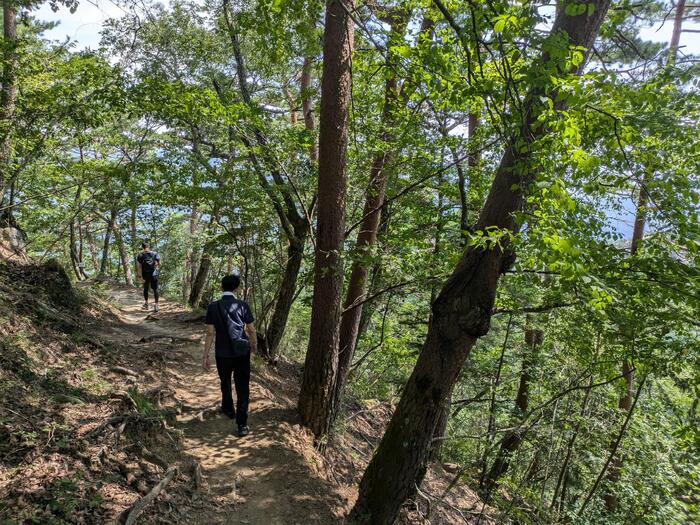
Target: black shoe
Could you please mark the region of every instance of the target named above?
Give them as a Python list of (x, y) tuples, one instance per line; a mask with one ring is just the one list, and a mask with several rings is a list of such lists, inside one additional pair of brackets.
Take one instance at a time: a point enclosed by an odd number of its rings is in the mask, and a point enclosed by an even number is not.
[(220, 412), (232, 419), (235, 418), (235, 411), (230, 411), (224, 410), (221, 406), (220, 408)]
[(249, 433), (249, 427), (246, 425), (239, 425), (238, 428), (238, 436), (240, 437), (244, 437), (248, 435)]

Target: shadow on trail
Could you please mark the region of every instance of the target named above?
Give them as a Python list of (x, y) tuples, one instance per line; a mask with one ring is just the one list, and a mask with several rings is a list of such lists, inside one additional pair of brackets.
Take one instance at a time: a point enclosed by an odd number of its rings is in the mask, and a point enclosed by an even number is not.
[(208, 480), (212, 493), (221, 497), (235, 510), (234, 514), (244, 523), (272, 525), (319, 524), (329, 525), (343, 522), (332, 510), (343, 508), (346, 502), (335, 485), (316, 476), (309, 466), (305, 457), (290, 447), (289, 439), (297, 418), (295, 411), (287, 408), (271, 407), (252, 411), (248, 417), (252, 433), (244, 438), (236, 437), (234, 421), (222, 415), (205, 421), (189, 420), (180, 424), (185, 436), (185, 453), (199, 461)]

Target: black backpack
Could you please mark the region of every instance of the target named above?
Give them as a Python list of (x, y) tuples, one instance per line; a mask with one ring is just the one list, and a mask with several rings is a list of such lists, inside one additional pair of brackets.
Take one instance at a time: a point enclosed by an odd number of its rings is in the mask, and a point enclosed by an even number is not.
[(140, 259), (141, 259), (142, 271), (145, 273), (154, 273), (156, 266), (156, 252), (142, 252)]
[(224, 327), (230, 343), (233, 357), (244, 357), (250, 355), (250, 343), (245, 339), (233, 339), (229, 330), (229, 320), (230, 318), (229, 313), (221, 300), (216, 301), (218, 313)]

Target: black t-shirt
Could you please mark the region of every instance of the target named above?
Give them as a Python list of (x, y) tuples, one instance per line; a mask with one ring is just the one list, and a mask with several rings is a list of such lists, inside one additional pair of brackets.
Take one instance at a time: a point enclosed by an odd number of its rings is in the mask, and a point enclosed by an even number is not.
[(152, 251), (144, 252), (139, 253), (137, 257), (137, 261), (141, 264), (142, 272), (146, 274), (153, 274), (157, 267), (156, 263), (160, 261), (160, 257), (157, 252)]
[[(231, 341), (242, 340), (249, 340), (244, 329), (246, 324), (254, 323), (254, 318), (248, 304), (244, 301), (238, 299), (231, 295), (224, 295), (221, 299), (210, 304), (207, 309), (206, 320), (206, 324), (210, 325), (214, 325), (216, 331), (215, 346), (215, 355), (221, 357), (233, 357), (231, 345)], [(221, 319), (223, 314), (226, 319)]]

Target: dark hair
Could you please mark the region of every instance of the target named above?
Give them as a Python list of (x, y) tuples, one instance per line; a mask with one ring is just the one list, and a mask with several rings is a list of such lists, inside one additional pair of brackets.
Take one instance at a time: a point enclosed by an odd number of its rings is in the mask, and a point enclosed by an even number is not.
[(142, 249), (150, 248), (150, 243), (147, 241), (143, 241), (141, 245)]
[(239, 287), (240, 283), (240, 276), (236, 274), (230, 274), (232, 275), (227, 275), (222, 279), (221, 284), (223, 291), (228, 291), (233, 292)]

